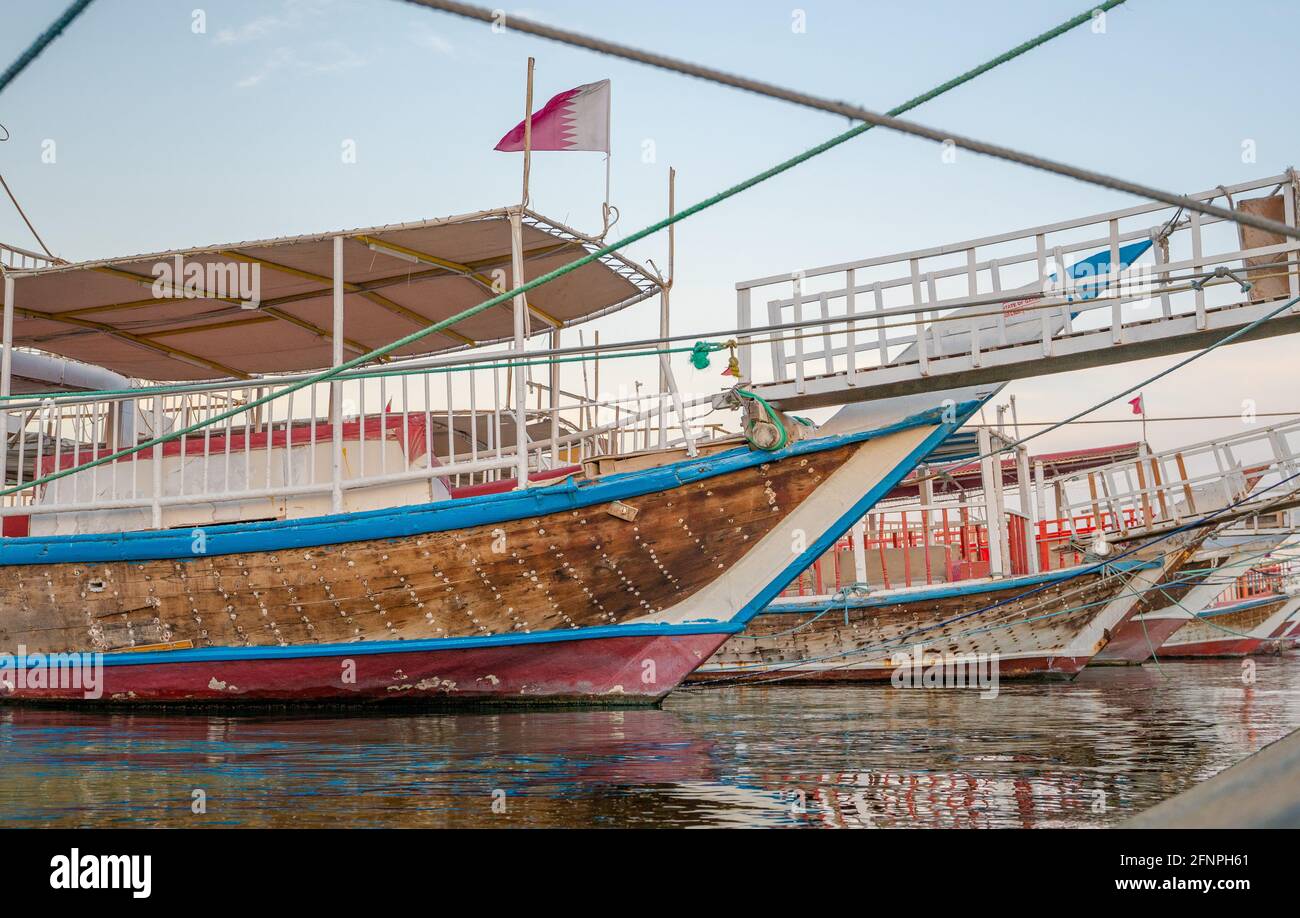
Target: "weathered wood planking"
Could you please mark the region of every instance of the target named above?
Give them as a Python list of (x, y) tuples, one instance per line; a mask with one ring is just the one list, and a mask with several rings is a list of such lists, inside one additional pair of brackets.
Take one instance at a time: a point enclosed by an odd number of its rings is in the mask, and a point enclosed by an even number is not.
[(1252, 632), (1274, 615), (1290, 598), (1282, 595), (1276, 601), (1204, 618), (1199, 617), (1187, 621), (1158, 652), (1158, 656), (1173, 656), (1182, 645), (1218, 642), (1233, 642), (1250, 639)]
[(424, 535), (275, 552), (140, 562), (0, 566), (0, 647), (24, 646), (28, 652), (110, 650), (189, 641), (196, 647), (239, 646), (486, 635), (613, 624), (672, 606), (711, 582), (782, 521), (859, 447), (852, 444), (808, 455), (788, 457), (627, 501), (638, 510), (634, 521), (617, 518), (603, 505), (498, 524)]
[[(1022, 583), (987, 592), (909, 602), (903, 597), (889, 605), (861, 606), (843, 611), (759, 615), (742, 633), (731, 637), (692, 679), (704, 680), (738, 672), (761, 674), (765, 669), (790, 674), (793, 682), (808, 662), (808, 678), (879, 679), (892, 671), (891, 656), (923, 643), (926, 653), (965, 655), (995, 653), (1004, 658), (1003, 671), (1014, 674), (1018, 660), (1024, 673), (1051, 671), (1067, 674), (1085, 665), (1134, 614), (1132, 608), (1100, 632), (1095, 642), (1084, 632), (1127, 590), (1137, 589), (1126, 574), (1095, 572), (1032, 591)], [(1209, 532), (1197, 532), (1171, 554), (1161, 573), (1133, 607), (1160, 595), (1180, 571), (1193, 566), (1193, 559)], [(1150, 555), (1153, 549), (1144, 549), (1138, 556)]]
[[(891, 655), (923, 643), (926, 653), (1027, 655), (1050, 654), (1070, 644), (1123, 588), (1126, 576), (1095, 573), (1052, 585), (1030, 595), (1023, 584), (996, 591), (838, 611), (759, 615), (744, 632), (729, 639), (705, 667), (710, 675), (741, 663), (749, 672), (767, 665), (785, 669), (801, 661), (822, 662), (841, 670), (888, 667)], [(951, 620), (975, 612), (979, 613), (957, 621)]]

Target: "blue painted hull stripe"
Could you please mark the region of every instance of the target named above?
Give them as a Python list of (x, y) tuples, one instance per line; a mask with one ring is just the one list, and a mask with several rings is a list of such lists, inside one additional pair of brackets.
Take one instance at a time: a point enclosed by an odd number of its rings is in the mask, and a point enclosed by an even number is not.
[[(934, 588), (879, 596), (849, 597), (847, 607), (851, 609), (882, 607), (905, 604), (920, 601), (933, 601), (1005, 590), (1032, 587), (1077, 576), (1077, 569), (1065, 569), (1034, 575), (1027, 575), (969, 584), (941, 585)], [(770, 605), (761, 614), (794, 614), (823, 611), (829, 609), (842, 610), (847, 606), (845, 601), (800, 602), (788, 600)], [(1159, 567), (1158, 561), (1124, 560), (1111, 565), (1112, 569), (1128, 572)]]
[[(774, 454), (741, 447), (704, 459), (690, 459), (647, 470), (614, 474), (581, 483), (569, 477), (564, 483), (497, 494), (395, 508), (302, 519), (201, 527), (207, 545), (201, 556), (192, 549), (193, 529), (0, 539), (0, 565), (162, 560), (191, 561), (199, 557), (277, 551), (418, 535), (493, 524), (571, 510), (657, 492), (788, 457), (811, 454), (929, 424), (941, 424), (936, 433), (887, 479), (887, 486), (872, 489), (871, 505), (957, 426), (942, 424), (942, 408), (935, 408), (886, 426), (852, 434), (799, 441)], [(977, 400), (956, 406), (962, 421), (980, 406)]]
[[(102, 654), (103, 666), (128, 666), (204, 662), (233, 662), (347, 657), (397, 653), (439, 652), (617, 638), (685, 636), (714, 634), (731, 636), (744, 628), (739, 623), (711, 623), (659, 624), (638, 624), (603, 626), (532, 633), (450, 638), (282, 646), (229, 647), (114, 653)], [(24, 662), (31, 661), (34, 655), (28, 655)]]
[(1210, 619), (1219, 616), (1244, 611), (1261, 606), (1271, 604), (1288, 597), (1280, 595), (1262, 597), (1255, 599), (1245, 600), (1220, 608), (1205, 610), (1197, 614), (1197, 618)]
[(964, 424), (987, 399), (975, 399), (956, 406), (952, 422), (943, 422), (941, 412), (930, 412), (939, 415), (939, 424), (921, 443), (855, 503), (830, 527), (789, 564), (737, 613), (733, 620), (747, 622), (757, 615), (818, 558), (825, 554), (842, 535), (846, 532), (949, 436)]

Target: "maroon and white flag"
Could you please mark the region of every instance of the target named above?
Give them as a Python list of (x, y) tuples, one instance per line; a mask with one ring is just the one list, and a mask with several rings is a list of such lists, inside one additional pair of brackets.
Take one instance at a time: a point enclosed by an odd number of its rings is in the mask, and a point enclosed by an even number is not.
[[(531, 149), (535, 151), (599, 151), (608, 153), (610, 149), (610, 80), (605, 80), (580, 86), (557, 95), (532, 115)], [(525, 123), (521, 122), (506, 134), (493, 149), (508, 152), (523, 151)]]

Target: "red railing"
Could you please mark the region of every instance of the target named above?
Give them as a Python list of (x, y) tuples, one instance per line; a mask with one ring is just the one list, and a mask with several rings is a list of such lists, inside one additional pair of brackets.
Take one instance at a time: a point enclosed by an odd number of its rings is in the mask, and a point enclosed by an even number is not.
[[(1037, 525), (1036, 543), (1039, 555), (1039, 569), (1045, 571), (1075, 566), (1083, 562), (1083, 555), (1070, 544), (1077, 545), (1099, 530), (1106, 531), (1114, 529), (1115, 518), (1113, 514), (1103, 512), (1100, 517), (1101, 525), (1097, 525), (1097, 517), (1092, 514), (1083, 514), (1078, 516), (1040, 521)], [(1125, 527), (1135, 527), (1139, 522), (1139, 514), (1132, 510), (1126, 510), (1123, 514)]]
[[(869, 562), (869, 581), (886, 589), (984, 578), (990, 574), (988, 531), (985, 521), (972, 519), (967, 509), (948, 508), (929, 511), (927, 520), (920, 510), (883, 512), (868, 515), (864, 546)], [(1077, 546), (1096, 532), (1114, 529), (1114, 516), (1103, 512), (1099, 520), (1091, 513), (1068, 519), (1051, 519), (1036, 523), (1034, 544), (1041, 572), (1076, 566), (1085, 560)], [(782, 596), (830, 595), (857, 581), (851, 536), (844, 536), (795, 580)], [(1008, 574), (1022, 575), (1030, 572), (1026, 539), (1030, 521), (1016, 512), (1007, 513)], [(1140, 514), (1126, 510), (1124, 517), (1125, 526), (1136, 526)], [(943, 551), (942, 559), (932, 558), (935, 548)]]
[(1253, 567), (1239, 577), (1213, 601), (1212, 606), (1221, 606), (1253, 598), (1280, 594), (1284, 591), (1285, 581), (1296, 573), (1293, 561), (1287, 561)]
[[(988, 527), (984, 521), (973, 519), (966, 508), (945, 508), (924, 512), (917, 510), (868, 514), (864, 547), (870, 571), (868, 579), (887, 589), (982, 578), (990, 574)], [(795, 580), (782, 596), (830, 595), (858, 580), (851, 536), (845, 535)], [(1014, 574), (1029, 573), (1025, 541), (1028, 523), (1024, 516), (1008, 513), (1010, 570)]]

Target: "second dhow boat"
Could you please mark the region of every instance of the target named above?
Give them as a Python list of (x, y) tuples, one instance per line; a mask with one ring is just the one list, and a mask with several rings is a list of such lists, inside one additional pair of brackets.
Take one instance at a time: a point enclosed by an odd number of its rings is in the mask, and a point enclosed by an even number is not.
[(1235, 578), (1284, 540), (1287, 534), (1227, 529), (1210, 536), (1195, 553), (1167, 577), (1163, 585), (1148, 592), (1135, 607), (1129, 620), (1117, 629), (1111, 641), (1095, 656), (1090, 665), (1138, 665), (1151, 658), (1164, 643), (1185, 624), (1218, 600), (1225, 591), (1225, 577)]
[(1226, 592), (1220, 600), (1194, 616), (1188, 616), (1182, 625), (1156, 650), (1157, 659), (1175, 659), (1217, 657), (1239, 657), (1259, 652), (1268, 653), (1281, 649), (1280, 640), (1287, 634), (1289, 618), (1300, 609), (1300, 595), (1293, 582), (1289, 585), (1275, 584), (1259, 591), (1248, 589), (1241, 596), (1241, 587), (1236, 587)]
[[(756, 616), (691, 678), (712, 681), (770, 677), (783, 681), (871, 681), (895, 678), (901, 667), (928, 672), (933, 661), (954, 668), (996, 659), (1000, 675), (1072, 678), (1125, 627), (1135, 610), (1170, 588), (1197, 553), (1216, 520), (1231, 521), (1295, 499), (1300, 492), (1288, 478), (1274, 486), (1300, 425), (1291, 423), (1156, 455), (1145, 448), (1119, 461), (1067, 473), (1049, 483), (1040, 473), (1031, 484), (1023, 445), (1016, 459), (1020, 513), (1004, 509), (1003, 466), (984, 458), (978, 498), (962, 486), (948, 507), (935, 497), (934, 480), (956, 480), (949, 469), (923, 475), (919, 506), (896, 508), (898, 532), (890, 533), (883, 512), (868, 518), (872, 541), (880, 551), (881, 591), (860, 582), (834, 596), (785, 598)], [(891, 588), (886, 544), (912, 569), (926, 571), (926, 585)], [(1271, 452), (1249, 468), (1222, 458), (1236, 450), (1259, 452), (1262, 443)], [(997, 435), (984, 433), (978, 451), (988, 458)], [(1042, 519), (1049, 496), (1057, 517)], [(970, 521), (982, 515), (986, 524), (972, 527)]]
[[(915, 672), (995, 661), (1000, 677), (1072, 678), (1088, 663), (1146, 592), (1162, 582), (1202, 540), (1202, 533), (1188, 533), (1135, 551), (1113, 562), (1084, 555), (1083, 544), (1106, 529), (1106, 521), (1083, 517), (1067, 521), (1030, 519), (1025, 514), (1004, 510), (1003, 471), (1018, 469), (1022, 510), (1035, 512), (1051, 486), (1060, 501), (1060, 485), (1041, 476), (1031, 482), (1027, 473), (1030, 463), (1022, 445), (1010, 469), (986, 460), (975, 483), (961, 466), (921, 471), (919, 508), (895, 505), (871, 515), (857, 538), (866, 540), (866, 558), (878, 558), (874, 575), (886, 588), (864, 590), (861, 583), (832, 596), (781, 599), (750, 620), (744, 632), (733, 637), (690, 679), (715, 682), (769, 678), (788, 683), (891, 680), (904, 668)], [(1059, 457), (1071, 472), (1114, 457), (1106, 450)], [(955, 501), (942, 501), (934, 492), (935, 481), (956, 484)], [(889, 585), (914, 571), (927, 582), (895, 588)], [(981, 435), (980, 453), (987, 455), (997, 435)]]
[[(825, 433), (751, 408), (750, 439), (766, 430), (787, 445), (766, 451), (740, 439), (621, 454), (608, 426), (559, 438), (553, 401), (549, 441), (527, 443), (534, 426), (520, 398), (513, 409), (524, 444), (503, 450), (501, 409), (468, 425), (489, 432), (487, 448), (472, 461), (455, 455), (452, 420), (447, 425), (450, 456), (438, 450), (433, 432), (443, 414), (428, 403), (430, 367), (404, 366), (335, 384), (328, 423), (319, 422), (314, 397), (305, 416), (243, 418), (239, 429), (205, 427), (178, 441), (82, 471), (38, 489), (31, 503), (0, 508), (23, 536), (0, 538), (0, 699), (105, 704), (192, 704), (554, 702), (652, 703), (663, 697), (970, 416), (990, 393), (953, 390), (845, 409)], [(292, 303), (329, 302), (328, 274), (345, 261), (370, 267), (334, 284), (335, 329), (343, 325), (343, 301), (363, 315), (349, 330), (362, 337), (396, 308), (429, 323), (460, 305), (428, 294), (482, 296), (465, 277), (522, 250), (531, 277), (578, 244), (535, 218), (521, 241), (518, 215), (506, 213), (37, 270), (9, 278), (6, 307), (18, 315), (15, 344), (46, 343), (81, 353), (97, 333), (117, 370), (137, 375), (141, 363), (166, 368), (152, 379), (195, 374), (194, 364), (259, 358), (228, 346), (228, 326), (273, 321), (286, 330), (314, 322), (281, 313)], [(92, 394), (28, 414), (20, 402), (8, 407), (35, 425), (33, 438), (21, 437), (9, 479), (23, 485), (23, 443), (55, 454), (36, 458), (35, 468), (72, 471), (125, 445), (122, 418), (151, 420), (153, 431), (239, 401), (239, 386), (227, 386), (176, 413), (175, 389)], [(71, 283), (88, 306), (103, 309), (136, 296), (151, 263), (214, 263), (230, 257), (262, 267), (262, 315), (244, 316), (224, 298), (134, 303), (129, 338), (102, 322), (83, 334), (48, 338)], [(621, 263), (576, 282), (602, 294), (594, 306), (610, 309), (641, 295)], [(474, 265), (411, 272), (412, 253), (457, 251), (457, 242), (479, 253)], [(178, 317), (195, 316), (182, 360), (173, 347), (153, 346), (149, 322), (174, 331)], [(286, 333), (283, 362), (312, 366), (323, 342)], [(481, 316), (468, 329), (487, 341), (510, 329), (510, 312)], [(528, 308), (563, 320), (573, 287), (553, 301), (531, 296)], [(391, 405), (400, 381), (424, 382), (424, 403)], [(244, 388), (275, 392), (290, 379), (261, 377)], [(349, 400), (361, 409), (357, 421), (340, 420)], [(807, 533), (807, 548), (792, 552), (793, 532)], [(526, 487), (502, 475), (527, 471)], [(373, 387), (395, 373), (387, 395)], [(379, 414), (363, 409), (378, 394)]]

